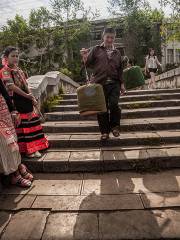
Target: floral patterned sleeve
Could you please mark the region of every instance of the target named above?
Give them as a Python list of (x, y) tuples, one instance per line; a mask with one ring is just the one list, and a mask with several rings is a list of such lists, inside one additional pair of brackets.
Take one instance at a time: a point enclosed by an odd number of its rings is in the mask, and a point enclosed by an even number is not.
[(13, 78), (11, 73), (9, 69), (3, 68), (1, 71), (1, 78), (5, 85), (7, 87), (13, 84), (14, 84)]

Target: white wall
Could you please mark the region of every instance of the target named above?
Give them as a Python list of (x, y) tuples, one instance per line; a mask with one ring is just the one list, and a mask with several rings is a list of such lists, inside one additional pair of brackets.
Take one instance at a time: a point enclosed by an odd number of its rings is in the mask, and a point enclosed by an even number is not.
[[(180, 65), (180, 62), (178, 58), (177, 60), (176, 54), (176, 50), (178, 50), (178, 48), (180, 52), (180, 42), (180, 41), (170, 41), (166, 43), (167, 44), (163, 46), (162, 44), (162, 55), (163, 55), (162, 59), (162, 63), (163, 67), (167, 66), (165, 65), (169, 63), (173, 64), (177, 64), (179, 63)], [(169, 48), (171, 50), (173, 50), (173, 62), (169, 62), (168, 59), (168, 52)]]

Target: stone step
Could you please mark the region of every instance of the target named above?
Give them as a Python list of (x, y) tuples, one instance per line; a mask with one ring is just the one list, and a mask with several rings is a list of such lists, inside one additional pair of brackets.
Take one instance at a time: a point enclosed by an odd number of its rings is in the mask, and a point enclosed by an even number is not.
[[(168, 93), (178, 93), (180, 92), (180, 88), (175, 88), (177, 89), (163, 89), (147, 90), (141, 90), (127, 91), (127, 95), (143, 95), (150, 94), (148, 95), (153, 94)], [(73, 94), (64, 94), (62, 95), (63, 99), (75, 99), (77, 98), (77, 94), (75, 93)]]
[[(168, 117), (164, 118), (154, 118), (134, 119), (122, 119), (121, 122), (121, 131), (125, 132), (132, 131), (148, 131), (167, 130), (180, 129), (180, 117)], [(78, 133), (82, 132), (86, 133), (87, 132), (99, 132), (99, 129), (97, 121), (62, 121), (60, 122), (47, 122), (43, 124), (44, 130), (45, 132), (50, 133), (69, 133), (74, 132)]]
[(94, 133), (73, 133), (65, 134), (55, 133), (51, 133), (47, 134), (50, 143), (50, 147), (53, 148), (83, 148), (87, 147), (91, 148), (98, 147), (109, 147), (132, 146), (139, 146), (143, 145), (154, 146), (164, 144), (176, 144), (180, 143), (180, 130), (169, 130), (165, 131), (159, 131), (155, 132), (151, 131), (137, 132), (130, 132), (128, 133), (122, 132), (119, 138), (112, 137), (107, 141), (101, 141), (100, 138), (100, 134)]
[[(179, 116), (180, 114), (180, 106), (175, 106), (177, 107), (167, 107), (151, 108), (147, 108), (131, 109), (127, 109), (122, 111), (122, 119), (142, 118), (162, 117), (175, 116)], [(96, 116), (80, 116), (80, 115), (78, 111), (70, 111), (68, 112), (54, 112), (46, 113), (45, 116), (46, 120), (49, 121), (72, 121), (91, 120), (96, 120)]]
[(37, 160), (33, 159), (24, 159), (25, 164), (28, 166), (31, 171), (36, 172), (52, 173), (75, 172), (104, 172), (108, 171), (129, 170), (151, 170), (175, 168), (180, 168), (180, 145), (171, 145), (169, 146), (150, 147), (148, 146), (139, 148), (137, 147), (126, 149), (121, 148), (111, 149), (110, 148), (77, 150), (73, 149), (69, 150), (52, 149), (46, 152), (42, 158)]
[[(165, 100), (176, 99), (180, 99), (180, 92), (176, 92), (178, 93), (160, 93), (154, 94), (133, 95), (129, 95), (121, 96), (120, 98), (120, 102), (125, 102), (142, 101), (152, 101)], [(77, 105), (77, 99), (76, 97), (73, 99), (67, 99), (61, 100), (58, 102), (62, 105), (73, 105), (73, 104)]]
[[(147, 101), (143, 101), (129, 102), (125, 102), (119, 103), (119, 106), (123, 109), (132, 109), (145, 108), (162, 107), (167, 107), (180, 106), (180, 100), (178, 99), (175, 99), (171, 100), (165, 100)], [(54, 106), (52, 109), (52, 111), (57, 111), (55, 112), (62, 111), (78, 111), (78, 105), (73, 104), (71, 105), (62, 105), (61, 104)]]

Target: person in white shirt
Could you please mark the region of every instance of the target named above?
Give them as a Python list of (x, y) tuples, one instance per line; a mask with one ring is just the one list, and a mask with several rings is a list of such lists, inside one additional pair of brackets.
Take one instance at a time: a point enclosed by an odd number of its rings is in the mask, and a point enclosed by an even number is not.
[(149, 51), (149, 53), (147, 57), (146, 56), (146, 61), (145, 70), (146, 74), (150, 74), (151, 79), (150, 79), (148, 88), (150, 89), (155, 88), (155, 75), (158, 69), (158, 66), (162, 67), (162, 66), (157, 57), (155, 54), (155, 51), (152, 47)]

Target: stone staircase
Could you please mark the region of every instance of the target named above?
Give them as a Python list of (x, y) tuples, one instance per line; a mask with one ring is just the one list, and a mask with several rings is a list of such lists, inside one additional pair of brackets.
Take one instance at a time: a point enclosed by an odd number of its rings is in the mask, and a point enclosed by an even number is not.
[[(138, 91), (129, 92), (127, 96), (121, 98), (120, 103), (122, 110), (121, 135), (117, 140), (113, 137), (106, 143), (101, 142), (95, 117), (84, 118), (79, 116), (75, 94), (64, 95), (58, 106), (55, 106), (52, 112), (46, 114), (47, 122), (43, 125), (50, 142), (50, 149), (39, 159), (25, 159), (26, 163), (33, 172), (41, 172), (34, 174), (35, 180), (30, 189), (22, 189), (14, 186), (3, 189), (0, 195), (0, 240), (7, 240), (41, 240), (55, 239), (62, 240), (126, 240), (141, 240), (180, 239), (180, 169), (176, 169), (148, 172), (143, 171), (180, 167), (180, 110), (179, 101), (180, 89), (172, 90)], [(123, 170), (141, 170), (140, 172)]]
[(34, 171), (39, 172), (98, 172), (120, 170), (140, 170), (172, 168), (180, 167), (180, 89), (164, 89), (160, 90), (151, 90), (129, 91), (126, 96), (121, 97), (119, 104), (122, 109), (121, 134), (119, 138), (115, 138), (111, 135), (111, 139), (106, 142), (100, 141), (100, 134), (98, 130), (98, 125), (95, 116), (85, 117), (80, 116), (78, 110), (76, 94), (65, 94), (57, 106), (54, 107), (52, 112), (46, 113), (45, 117), (47, 121), (44, 125), (45, 132), (47, 133), (50, 143), (50, 148), (41, 159), (35, 160), (26, 160), (26, 164)]

